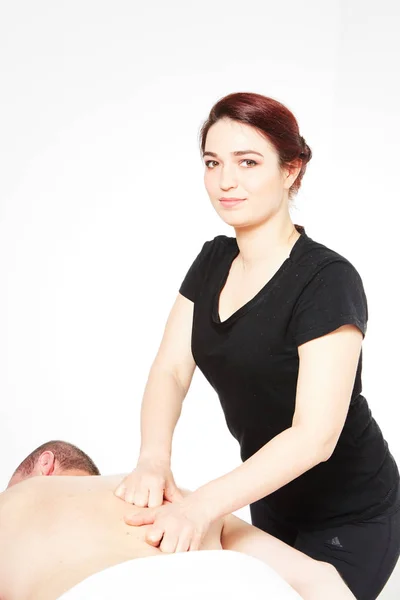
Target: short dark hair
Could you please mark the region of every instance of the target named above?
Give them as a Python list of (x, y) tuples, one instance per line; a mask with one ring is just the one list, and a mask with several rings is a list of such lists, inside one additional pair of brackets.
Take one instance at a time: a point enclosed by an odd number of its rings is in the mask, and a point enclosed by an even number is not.
[(13, 474), (31, 475), (37, 461), (42, 453), (46, 451), (52, 451), (60, 466), (65, 470), (77, 469), (86, 472), (90, 475), (100, 475), (100, 471), (90, 457), (76, 446), (68, 442), (57, 440), (53, 440), (43, 444), (37, 448), (28, 456), (24, 459)]

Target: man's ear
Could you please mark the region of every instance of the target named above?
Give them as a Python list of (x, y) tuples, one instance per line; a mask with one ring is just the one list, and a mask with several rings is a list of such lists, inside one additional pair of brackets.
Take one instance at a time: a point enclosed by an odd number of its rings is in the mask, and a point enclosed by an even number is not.
[(52, 451), (44, 451), (39, 457), (36, 464), (35, 469), (38, 475), (50, 476), (56, 474), (54, 473), (56, 465), (56, 460), (54, 455)]

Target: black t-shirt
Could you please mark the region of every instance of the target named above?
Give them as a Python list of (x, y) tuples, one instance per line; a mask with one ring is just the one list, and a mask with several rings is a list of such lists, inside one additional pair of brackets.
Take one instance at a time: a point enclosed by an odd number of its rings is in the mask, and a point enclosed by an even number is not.
[[(217, 393), (230, 431), (240, 444), (240, 454), (244, 462), (271, 439), (292, 425), (299, 363), (298, 346), (312, 339), (326, 334), (345, 324), (355, 324), (365, 336), (368, 315), (366, 298), (360, 276), (349, 261), (334, 251), (310, 238), (302, 226), (296, 226), (301, 234), (281, 267), (255, 296), (226, 320), (221, 323), (218, 312), (219, 295), (227, 279), (231, 263), (239, 252), (236, 238), (220, 235), (206, 242), (190, 268), (179, 290), (181, 294), (194, 302), (192, 349), (195, 362)], [(391, 504), (399, 477), (397, 466), (361, 392), (362, 353), (361, 352), (347, 418), (336, 447), (331, 457), (264, 498), (270, 510), (291, 523), (310, 529), (317, 528), (320, 523), (340, 524), (352, 519), (372, 517)]]

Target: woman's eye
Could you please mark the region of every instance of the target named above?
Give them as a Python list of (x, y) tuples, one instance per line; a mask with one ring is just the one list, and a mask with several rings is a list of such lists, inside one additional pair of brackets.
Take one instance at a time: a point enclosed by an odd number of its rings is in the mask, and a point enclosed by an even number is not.
[[(243, 162), (251, 163), (253, 164), (249, 166), (257, 165), (256, 161), (255, 161), (251, 159), (245, 159), (240, 162)], [(204, 161), (207, 168), (214, 168), (210, 166), (210, 163), (214, 163), (218, 162), (213, 160)]]

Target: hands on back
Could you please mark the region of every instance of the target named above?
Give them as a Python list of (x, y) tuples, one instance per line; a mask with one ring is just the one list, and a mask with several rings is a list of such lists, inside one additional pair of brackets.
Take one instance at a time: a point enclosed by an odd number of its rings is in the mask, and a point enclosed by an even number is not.
[(129, 503), (141, 507), (157, 508), (163, 504), (165, 498), (169, 503), (183, 498), (175, 483), (170, 466), (169, 461), (150, 459), (139, 459), (138, 463), (135, 469), (125, 477), (115, 491), (115, 495)]
[(115, 495), (129, 503), (141, 508), (141, 511), (130, 511), (125, 517), (125, 522), (130, 525), (138, 526), (145, 525), (152, 525), (146, 533), (146, 543), (159, 548), (162, 552), (169, 553), (199, 550), (202, 542), (211, 524), (211, 518), (195, 498), (195, 494), (183, 495), (176, 485), (168, 461), (140, 460), (134, 471), (126, 476), (115, 491)]

